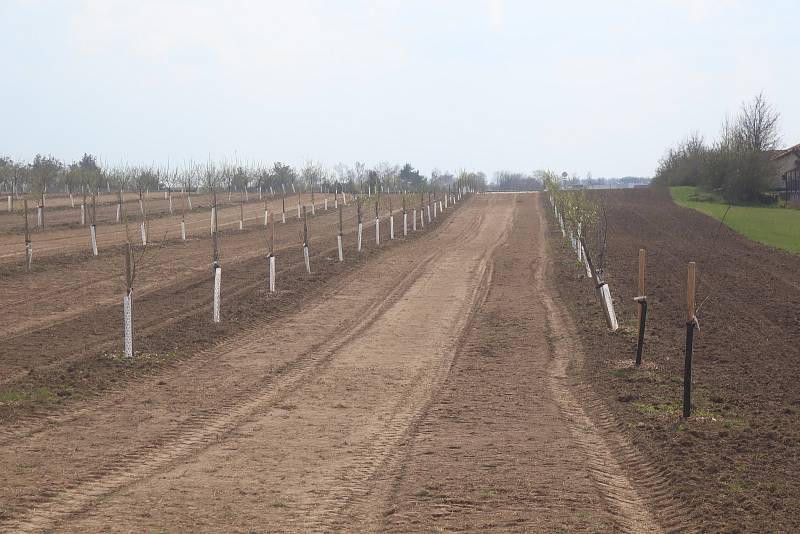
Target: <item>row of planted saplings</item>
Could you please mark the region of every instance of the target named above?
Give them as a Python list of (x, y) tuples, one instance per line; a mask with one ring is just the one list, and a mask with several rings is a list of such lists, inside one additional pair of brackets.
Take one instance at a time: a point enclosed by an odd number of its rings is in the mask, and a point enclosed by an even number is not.
[[(409, 215), (411, 215), (411, 232), (418, 231), (417, 221), (424, 230), (426, 215), (428, 224), (432, 224), (445, 210), (453, 206), (472, 190), (467, 187), (450, 190), (440, 198), (436, 198), (429, 192), (426, 204), (424, 194), (420, 192), (420, 204), (408, 210), (404, 194), (402, 201), (402, 234), (405, 238), (409, 232)], [(132, 299), (135, 276), (135, 264), (132, 244), (128, 241), (126, 257), (126, 290), (123, 299), (124, 337), (124, 357), (133, 357), (133, 326)], [(217, 210), (216, 205), (216, 195), (213, 195), (211, 218), (213, 285), (212, 296), (212, 320), (215, 324), (220, 322), (222, 271), (219, 259)], [(270, 213), (265, 207), (264, 224), (268, 228), (267, 251), (268, 275), (267, 284), (269, 293), (276, 293), (275, 213)], [(298, 215), (303, 224), (302, 248), (306, 273), (311, 274), (308, 232), (308, 219), (309, 211), (314, 215), (315, 209), (313, 201), (309, 209), (304, 205), (298, 207)], [(337, 191), (334, 209), (338, 210), (337, 248), (339, 263), (344, 262), (344, 242), (343, 206), (347, 199), (343, 195), (343, 202), (339, 204)], [(356, 196), (357, 222), (357, 252), (362, 251), (364, 205), (369, 197)], [(380, 245), (380, 224), (379, 199), (374, 204), (374, 222), (375, 244)], [(394, 212), (391, 206), (391, 195), (390, 199), (389, 216), (389, 240), (395, 240)], [(286, 223), (285, 197), (280, 215), (282, 223)]]
[[(89, 204), (84, 190), (83, 201), (80, 205), (80, 226), (86, 226), (87, 218), (85, 214), (89, 213), (90, 249), (93, 255), (98, 257), (97, 230), (97, 200), (100, 195), (99, 190), (97, 196), (92, 191)], [(30, 231), (28, 201), (23, 198), (23, 207), (25, 247), (25, 267), (29, 273), (32, 263), (33, 245)], [(141, 217), (140, 232), (142, 245), (147, 245), (148, 229), (148, 212), (145, 199), (149, 196), (149, 190), (145, 192), (139, 191), (138, 204)], [(186, 213), (187, 201), (189, 211), (193, 210), (191, 191), (185, 192), (181, 191), (181, 211), (180, 230), (181, 240), (186, 240)], [(119, 190), (116, 205), (115, 223), (119, 225), (122, 221), (125, 203), (123, 191)], [(36, 227), (43, 227), (45, 198), (42, 194), (41, 201), (36, 205), (37, 216)], [(249, 201), (249, 193), (245, 189), (240, 205), (240, 230), (243, 226), (244, 214), (243, 204)], [(164, 192), (164, 199), (168, 201), (169, 214), (174, 215), (172, 191), (168, 190)], [(301, 202), (301, 193), (295, 193), (294, 184), (291, 184), (293, 194), (298, 194), (298, 218)], [(12, 211), (12, 197), (8, 196), (9, 211)], [(76, 207), (71, 191), (69, 194), (72, 207)], [(263, 200), (262, 188), (258, 189), (259, 200)], [(282, 183), (284, 202), (284, 206), (287, 191)], [(273, 188), (269, 187), (270, 197), (275, 198)], [(314, 192), (312, 188), (312, 210), (314, 205)], [(328, 200), (326, 196), (324, 205), (327, 211)], [(336, 193), (337, 203), (339, 193), (337, 189)], [(344, 198), (346, 203), (346, 193), (342, 192)], [(213, 209), (217, 206), (215, 197)], [(232, 194), (229, 190), (229, 202)]]
[[(91, 203), (86, 203), (86, 193), (80, 206), (80, 216), (81, 226), (85, 226), (87, 210), (91, 223), (89, 227), (89, 245), (93, 256), (98, 256), (96, 208), (97, 204), (95, 193), (91, 193)], [(22, 213), (24, 220), (25, 268), (29, 273), (32, 265), (33, 245), (28, 218), (29, 214), (27, 199), (23, 199), (24, 207)], [(141, 245), (147, 245), (149, 223), (146, 199), (149, 195), (149, 190), (146, 194), (140, 190), (138, 201), (139, 210), (141, 215), (140, 232)], [(181, 191), (181, 209), (180, 232), (181, 240), (186, 241), (186, 205), (188, 201), (188, 211), (193, 211), (191, 192)], [(116, 213), (115, 224), (121, 223), (124, 216), (124, 193), (120, 189), (116, 207)], [(249, 194), (246, 188), (242, 193), (239, 204), (240, 208), (239, 229), (243, 229), (245, 220), (244, 213), (244, 203), (249, 201)], [(297, 195), (297, 218), (301, 219), (302, 192), (296, 191), (294, 184), (290, 184), (292, 191), (292, 195)], [(281, 184), (282, 192), (282, 219), (286, 222), (286, 208), (287, 192), (285, 184)], [(334, 202), (338, 205), (340, 195), (347, 206), (347, 192), (336, 189), (334, 193)], [(37, 207), (37, 226), (41, 228), (43, 219), (42, 210), (45, 196)], [(169, 214), (174, 215), (172, 194), (171, 190), (166, 190), (163, 197), (169, 201)], [(317, 207), (313, 185), (310, 193), (312, 216)], [(211, 220), (212, 226), (218, 206), (215, 193), (213, 197)], [(327, 193), (324, 198), (324, 208), (327, 212), (329, 201)], [(264, 211), (264, 225), (268, 224), (266, 218), (268, 209), (265, 202)], [(260, 186), (258, 192), (259, 201), (264, 200), (264, 195)], [(275, 199), (275, 192), (270, 185), (269, 190), (270, 198)], [(371, 197), (373, 193), (370, 184), (367, 195)], [(229, 189), (228, 196), (230, 202), (232, 193)], [(323, 194), (322, 185), (319, 194)], [(391, 190), (387, 189), (388, 194), (391, 195)], [(70, 198), (74, 205), (71, 192)]]
[[(96, 191), (89, 192), (91, 188), (87, 185), (81, 185), (82, 202), (79, 204), (81, 225), (85, 227), (87, 206), (87, 195), (91, 197), (91, 210), (96, 208), (96, 200), (101, 199), (102, 193), (99, 185)], [(43, 192), (36, 205), (37, 217), (37, 227), (44, 227), (44, 209), (47, 204), (47, 194)], [(140, 208), (144, 217), (144, 200), (150, 196), (150, 188), (138, 191)], [(163, 190), (164, 200), (168, 200), (170, 215), (174, 214), (173, 208), (172, 189)], [(123, 193), (120, 189), (117, 205), (116, 223), (120, 223), (120, 213), (123, 202)], [(14, 195), (7, 195), (8, 213), (14, 212)], [(192, 210), (191, 190), (187, 191), (182, 188), (180, 193), (187, 196), (189, 210)], [(71, 208), (76, 208), (73, 192), (68, 188), (67, 193), (69, 197)], [(246, 186), (242, 192), (245, 202), (249, 202), (249, 190)], [(263, 199), (263, 188), (259, 185), (258, 190), (259, 200)], [(228, 201), (232, 201), (233, 189), (228, 190)], [(270, 194), (274, 199), (275, 194), (272, 186), (268, 187)], [(291, 183), (292, 194), (296, 194), (295, 183)], [(110, 184), (107, 182), (107, 193), (112, 195)], [(286, 194), (285, 184), (281, 184), (284, 194)], [(24, 210), (27, 214), (27, 202)]]
[(577, 257), (577, 261), (584, 266), (587, 278), (592, 279), (608, 328), (612, 331), (616, 331), (619, 327), (616, 316), (609, 286), (604, 277), (604, 271), (596, 267), (592, 259), (587, 246), (581, 223), (577, 223), (574, 228), (565, 222), (562, 211), (558, 205), (557, 199), (550, 193), (549, 200), (563, 237), (568, 238), (571, 246)]
[[(556, 199), (550, 194), (549, 199), (563, 237), (569, 236), (570, 243), (577, 256), (579, 262), (584, 264), (587, 277), (593, 280), (609, 330), (616, 331), (618, 326), (609, 289), (602, 276), (594, 267), (581, 232), (580, 223), (573, 229), (565, 224), (563, 216), (558, 209)], [(699, 324), (696, 314), (696, 262), (688, 262), (687, 273), (686, 330), (684, 354), (683, 402), (682, 411), (683, 417), (688, 418), (691, 414), (693, 342), (695, 329), (699, 330)], [(646, 261), (646, 250), (641, 248), (638, 255), (638, 296), (633, 299), (637, 304), (637, 319), (638, 327), (637, 344), (634, 364), (637, 369), (641, 366), (643, 353), (648, 306), (645, 283)]]

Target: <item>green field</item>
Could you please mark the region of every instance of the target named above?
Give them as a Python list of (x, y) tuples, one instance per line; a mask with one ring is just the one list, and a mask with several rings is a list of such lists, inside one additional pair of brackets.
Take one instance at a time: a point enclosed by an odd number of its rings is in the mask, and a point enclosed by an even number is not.
[[(800, 210), (794, 209), (784, 209), (779, 207), (755, 206), (745, 206), (733, 205), (725, 219), (725, 223), (735, 231), (749, 238), (768, 245), (800, 254)], [(673, 199), (678, 204), (685, 207), (691, 208), (721, 220), (728, 205), (696, 187), (686, 186), (669, 188)]]

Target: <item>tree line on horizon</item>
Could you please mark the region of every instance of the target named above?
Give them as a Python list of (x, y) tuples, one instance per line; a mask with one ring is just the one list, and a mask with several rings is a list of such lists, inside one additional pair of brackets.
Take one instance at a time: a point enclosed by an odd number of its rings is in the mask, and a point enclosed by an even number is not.
[(384, 162), (371, 167), (358, 161), (352, 165), (340, 163), (330, 168), (309, 159), (297, 168), (277, 161), (270, 165), (220, 162), (189, 163), (176, 167), (148, 165), (129, 165), (105, 166), (94, 155), (86, 154), (79, 160), (66, 164), (54, 156), (38, 154), (30, 161), (16, 161), (8, 157), (0, 157), (0, 191), (14, 195), (29, 194), (89, 192), (106, 189), (116, 191), (174, 190), (199, 191), (223, 190), (233, 192), (273, 189), (277, 192), (292, 187), (308, 190), (319, 188), (345, 190), (349, 192), (374, 191), (415, 191), (445, 188), (468, 184), (480, 190), (486, 187), (485, 173), (462, 170), (455, 174), (436, 170), (426, 177), (410, 164), (394, 165)]
[(652, 184), (667, 186), (698, 186), (708, 191), (718, 193), (728, 202), (761, 202), (767, 200), (766, 193), (771, 189), (777, 171), (773, 159), (781, 141), (779, 126), (779, 114), (761, 92), (749, 102), (743, 102), (736, 118), (724, 120), (718, 137), (709, 143), (698, 132), (693, 132), (675, 146), (669, 148), (660, 160)]
[(580, 178), (578, 174), (574, 172), (564, 177), (557, 174), (552, 171), (538, 170), (529, 174), (504, 170), (495, 173), (488, 187), (489, 191), (540, 191), (545, 189), (546, 178), (557, 180), (562, 188), (570, 189), (589, 188), (624, 187), (631, 187), (635, 185), (645, 185), (650, 183), (650, 178), (631, 176), (612, 178), (603, 177), (593, 178), (589, 171), (584, 178)]

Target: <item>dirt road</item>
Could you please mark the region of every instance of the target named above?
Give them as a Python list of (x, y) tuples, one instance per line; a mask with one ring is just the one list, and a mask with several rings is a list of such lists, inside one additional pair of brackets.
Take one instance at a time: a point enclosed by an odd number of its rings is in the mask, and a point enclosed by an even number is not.
[(0, 529), (7, 531), (352, 531), (470, 529), (654, 531), (658, 526), (617, 457), (634, 454), (589, 417), (579, 383), (580, 349), (572, 343), (573, 329), (554, 296), (541, 210), (535, 195), (485, 195), (473, 198), (431, 234), (398, 247), (333, 281), (325, 292), (286, 316), (256, 325), (229, 342), (85, 404), (16, 436), (7, 433), (0, 448)]

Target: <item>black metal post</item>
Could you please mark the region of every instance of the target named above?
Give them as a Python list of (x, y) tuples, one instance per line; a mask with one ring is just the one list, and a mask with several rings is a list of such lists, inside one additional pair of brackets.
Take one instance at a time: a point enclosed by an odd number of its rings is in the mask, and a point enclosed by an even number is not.
[(639, 331), (637, 349), (635, 365), (638, 367), (641, 365), (646, 322), (647, 308), (647, 301), (643, 299), (638, 301), (641, 309), (639, 327)]
[(692, 322), (686, 325), (685, 367), (684, 370), (684, 387), (683, 410), (683, 417), (686, 418), (690, 417), (691, 413), (691, 398), (692, 376), (692, 364), (693, 342), (693, 336), (696, 323)]

